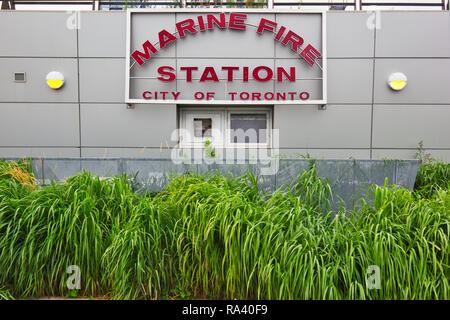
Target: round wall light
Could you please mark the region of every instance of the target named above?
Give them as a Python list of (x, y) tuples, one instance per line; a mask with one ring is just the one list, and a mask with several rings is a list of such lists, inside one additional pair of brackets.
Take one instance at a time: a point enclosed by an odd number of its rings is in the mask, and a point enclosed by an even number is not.
[(395, 72), (397, 73), (393, 73), (389, 76), (388, 83), (391, 89), (398, 91), (403, 90), (407, 83), (407, 79), (406, 75), (400, 72)]
[(64, 77), (62, 73), (57, 71), (53, 71), (49, 73), (48, 73), (46, 77), (47, 84), (50, 88), (54, 89), (58, 89), (62, 87), (64, 83)]

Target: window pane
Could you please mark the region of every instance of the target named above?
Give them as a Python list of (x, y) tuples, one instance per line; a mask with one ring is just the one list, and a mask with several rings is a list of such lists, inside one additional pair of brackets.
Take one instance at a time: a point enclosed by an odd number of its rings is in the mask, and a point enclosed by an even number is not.
[(197, 137), (211, 137), (212, 122), (212, 118), (194, 118), (194, 136)]
[(266, 143), (267, 118), (267, 114), (263, 113), (247, 114), (237, 113), (233, 113), (230, 115), (231, 129), (231, 143)]

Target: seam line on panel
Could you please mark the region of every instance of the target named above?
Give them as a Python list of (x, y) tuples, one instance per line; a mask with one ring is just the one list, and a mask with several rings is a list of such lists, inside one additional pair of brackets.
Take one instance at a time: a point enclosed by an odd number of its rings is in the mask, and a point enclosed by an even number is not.
[(80, 70), (79, 51), (79, 30), (77, 27), (76, 31), (77, 35), (76, 39), (77, 43), (77, 70), (78, 90), (78, 109), (79, 113), (78, 115), (78, 119), (79, 131), (78, 129), (79, 135), (79, 153), (80, 159), (82, 155), (81, 142), (81, 116), (80, 87)]
[[(374, 118), (374, 97), (375, 77), (375, 65), (376, 61), (375, 57), (376, 53), (376, 37), (377, 29), (375, 26), (374, 31), (373, 45), (374, 45), (373, 51), (373, 55), (372, 59), (373, 63), (372, 70), (372, 95), (371, 114), (371, 118), (370, 137), (370, 159), (373, 159), (373, 138)], [(378, 14), (382, 14), (379, 12), (375, 13)]]

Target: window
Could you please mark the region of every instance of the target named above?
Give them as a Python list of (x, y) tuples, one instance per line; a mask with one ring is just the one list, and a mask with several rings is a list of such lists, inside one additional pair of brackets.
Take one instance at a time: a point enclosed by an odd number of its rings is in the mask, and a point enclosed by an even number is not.
[(258, 143), (256, 144), (266, 143), (267, 141), (266, 132), (267, 134), (267, 113), (237, 113), (231, 112), (229, 118), (230, 116), (230, 143)]
[(234, 147), (244, 148), (261, 147), (266, 148), (270, 147), (271, 116), (272, 112), (272, 108), (224, 107), (197, 108), (189, 107), (182, 107), (180, 110), (180, 145), (183, 147), (203, 147), (208, 139), (215, 147), (236, 148)]

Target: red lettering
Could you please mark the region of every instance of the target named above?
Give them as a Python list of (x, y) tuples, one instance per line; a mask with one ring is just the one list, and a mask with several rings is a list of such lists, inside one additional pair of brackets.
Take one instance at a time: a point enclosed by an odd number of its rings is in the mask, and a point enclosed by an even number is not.
[(273, 100), (274, 96), (275, 95), (271, 92), (266, 92), (264, 95), (265, 100)]
[(235, 95), (238, 93), (234, 92), (229, 92), (229, 95), (231, 95), (231, 100), (234, 101), (235, 99)]
[(197, 100), (201, 100), (204, 99), (204, 93), (202, 92), (197, 92), (194, 94), (194, 98)]
[(241, 92), (240, 95), (240, 99), (243, 100), (248, 100), (250, 96), (248, 92)]
[(276, 100), (281, 100), (279, 99), (283, 100), (286, 100), (286, 94), (285, 92), (279, 93), (281, 92), (277, 92), (276, 95)]
[(223, 70), (227, 71), (227, 81), (229, 82), (233, 81), (233, 72), (240, 69), (238, 68), (240, 67), (222, 67), (222, 71)]
[[(175, 72), (174, 74), (175, 69), (169, 66), (162, 66), (158, 68), (158, 74), (162, 75), (159, 78), (158, 76), (158, 80), (165, 82), (170, 82), (175, 80), (176, 79)], [(164, 77), (165, 76), (167, 77)]]
[(310, 98), (310, 94), (307, 92), (301, 92), (300, 95), (300, 99), (303, 100), (308, 100)]
[(287, 35), (286, 35), (282, 41), (283, 44), (286, 45), (290, 42), (291, 44), (291, 49), (295, 52), (297, 53), (298, 52), (298, 48), (302, 45), (304, 41), (302, 37), (291, 31), (288, 31)]
[(277, 23), (266, 19), (262, 18), (259, 25), (257, 29), (257, 33), (262, 34), (264, 29), (272, 32), (275, 32), (275, 28), (277, 25)]
[(186, 71), (186, 81), (188, 82), (192, 82), (192, 71), (197, 70), (199, 69), (196, 67), (180, 67), (180, 71)]
[(177, 40), (177, 38), (171, 34), (166, 30), (165, 31), (164, 29), (159, 32), (159, 39), (160, 49), (162, 49), (168, 44), (172, 42)]
[(311, 66), (314, 65), (315, 59), (316, 59), (322, 55), (314, 48), (314, 47), (309, 44), (308, 44), (305, 49), (301, 51), (300, 56), (302, 56)]
[(150, 59), (151, 56), (150, 53), (156, 54), (157, 53), (157, 49), (147, 40), (143, 45), (143, 48), (145, 52), (143, 53), (137, 50), (132, 53), (131, 55), (136, 62), (141, 66), (145, 63), (142, 59), (142, 58), (146, 60)]
[(186, 20), (176, 23), (176, 28), (178, 32), (180, 38), (186, 37), (185, 36), (185, 31), (187, 31), (192, 34), (194, 34), (198, 31), (194, 28), (195, 23), (193, 19), (186, 19)]
[(208, 29), (212, 29), (214, 28), (214, 24), (218, 26), (218, 27), (222, 29), (226, 28), (226, 18), (225, 13), (220, 13), (219, 16), (219, 21), (214, 15), (210, 14), (207, 15), (207, 27)]
[(197, 19), (198, 21), (199, 31), (205, 31), (206, 27), (205, 29), (205, 24), (203, 16), (198, 16)]
[(229, 28), (233, 29), (244, 30), (246, 29), (245, 20), (247, 19), (247, 15), (246, 14), (230, 13), (229, 20)]
[(219, 82), (218, 76), (217, 75), (213, 67), (205, 67), (204, 71), (200, 79), (200, 82), (210, 81)]
[(282, 67), (278, 67), (277, 70), (277, 82), (282, 82), (283, 80), (283, 75), (287, 77), (285, 78), (291, 82), (295, 82), (295, 67), (290, 67), (290, 73), (288, 74), (286, 70)]
[(281, 27), (277, 33), (275, 37), (275, 40), (279, 41), (281, 38), (283, 34), (286, 29), (284, 26), (281, 26)]
[(249, 78), (249, 68), (247, 67), (243, 67), (243, 82), (248, 82)]
[(209, 100), (214, 99), (215, 93), (216, 92), (207, 92), (206, 95), (206, 100)]
[[(259, 66), (254, 69), (252, 74), (254, 79), (257, 81), (262, 82), (266, 82), (272, 79), (273, 77), (273, 71), (269, 67), (263, 66)], [(261, 70), (265, 70), (266, 72), (266, 76), (265, 78), (261, 78), (259, 75), (259, 71)]]
[(252, 100), (261, 100), (261, 93), (252, 93)]
[(146, 90), (143, 94), (143, 98), (147, 100), (149, 99), (153, 99), (151, 97), (151, 92), (147, 91)]
[(174, 100), (178, 100), (177, 99), (180, 94), (180, 92), (172, 92), (172, 94), (174, 98)]

